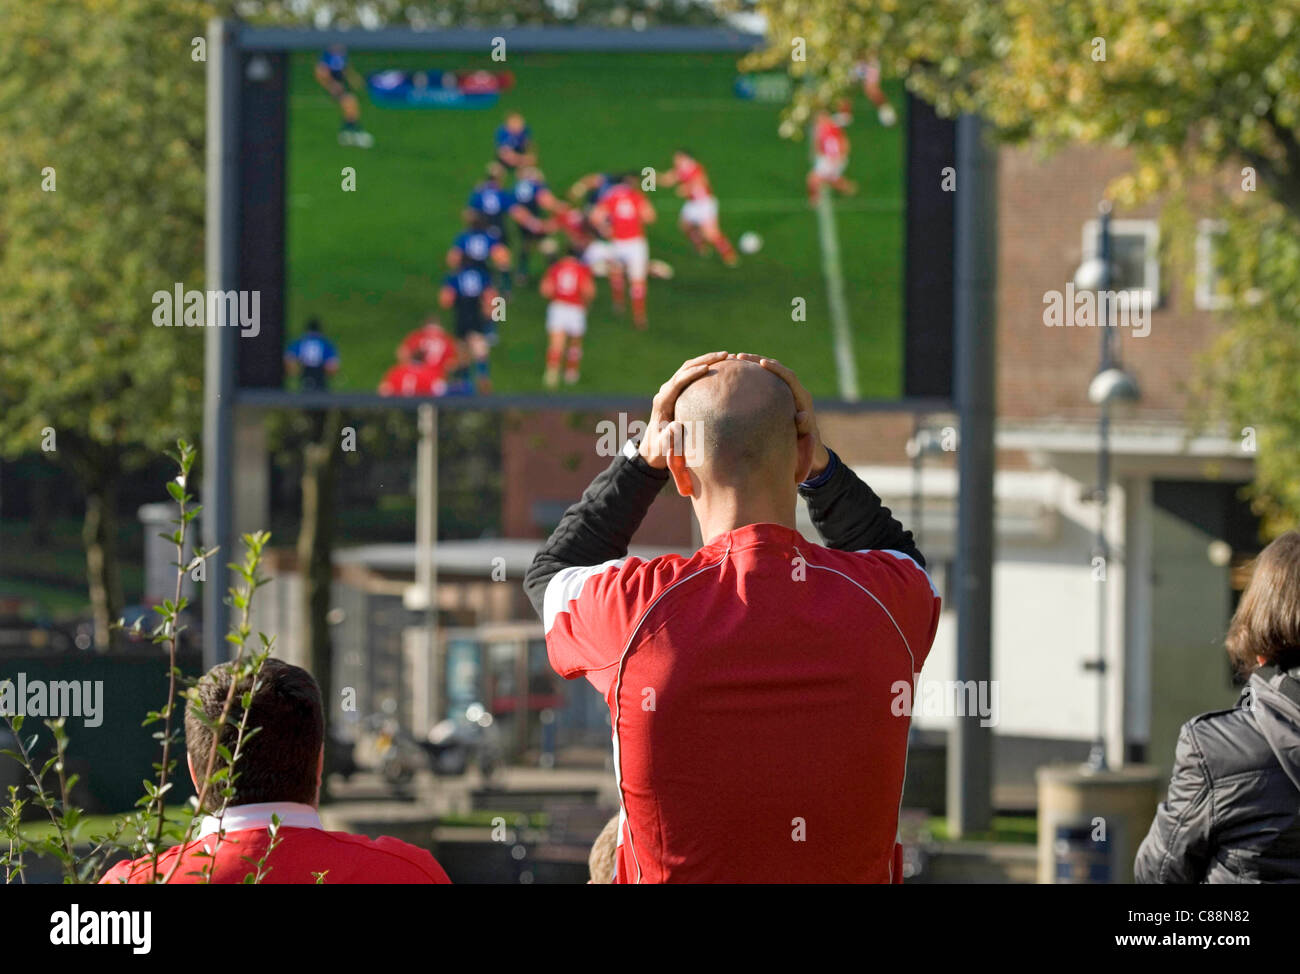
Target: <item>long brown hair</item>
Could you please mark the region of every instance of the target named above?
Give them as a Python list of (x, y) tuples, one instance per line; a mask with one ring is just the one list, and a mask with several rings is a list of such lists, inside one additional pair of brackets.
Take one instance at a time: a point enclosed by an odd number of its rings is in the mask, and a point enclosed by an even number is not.
[(1300, 663), (1300, 531), (1290, 531), (1278, 537), (1256, 558), (1251, 579), (1232, 619), (1226, 641), (1226, 647), (1235, 668), (1242, 675), (1248, 674), (1259, 665), (1258, 657), (1285, 670)]

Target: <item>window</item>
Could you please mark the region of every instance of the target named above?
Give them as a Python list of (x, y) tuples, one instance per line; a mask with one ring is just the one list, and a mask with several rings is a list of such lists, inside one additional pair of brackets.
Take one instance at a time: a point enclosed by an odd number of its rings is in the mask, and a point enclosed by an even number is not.
[(1199, 310), (1218, 310), (1232, 303), (1226, 285), (1218, 272), (1216, 257), (1216, 239), (1226, 231), (1226, 225), (1223, 221), (1204, 219), (1198, 223), (1195, 251), (1195, 304)]
[[(1155, 220), (1111, 220), (1111, 261), (1113, 269), (1112, 290), (1128, 291), (1132, 300), (1141, 300), (1141, 291), (1149, 292), (1151, 305), (1156, 307), (1160, 302), (1160, 278), (1158, 254), (1159, 226)], [(1086, 222), (1083, 229), (1083, 256), (1085, 260), (1097, 256), (1099, 222), (1094, 219)]]
[[(1227, 223), (1221, 220), (1201, 219), (1199, 223), (1196, 241), (1195, 296), (1196, 307), (1203, 310), (1216, 310), (1231, 306), (1233, 299), (1228, 284), (1219, 273), (1217, 248), (1219, 239), (1226, 231)], [(1243, 298), (1247, 304), (1258, 304), (1262, 299), (1262, 292), (1257, 288), (1249, 288)]]

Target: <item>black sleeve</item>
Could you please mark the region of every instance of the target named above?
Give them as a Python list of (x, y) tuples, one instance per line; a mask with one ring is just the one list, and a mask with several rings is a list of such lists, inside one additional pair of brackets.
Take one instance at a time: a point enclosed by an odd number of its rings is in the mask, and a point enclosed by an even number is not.
[(818, 477), (799, 486), (799, 493), (805, 499), (814, 525), (828, 548), (848, 551), (871, 550), (894, 550), (908, 555), (924, 568), (925, 560), (915, 545), (911, 532), (905, 531), (881, 500), (859, 477), (832, 452), (830, 466)]
[(638, 455), (630, 459), (621, 453), (588, 487), (578, 502), (567, 509), (559, 524), (535, 557), (524, 578), (524, 588), (539, 616), (543, 616), (544, 594), (550, 579), (562, 569), (573, 566), (590, 566), (626, 556), (630, 540), (669, 476), (668, 471), (651, 467)]
[(1137, 853), (1134, 866), (1134, 879), (1137, 884), (1197, 884), (1203, 880), (1211, 858), (1213, 822), (1212, 781), (1196, 736), (1194, 724), (1190, 722), (1182, 727), (1176, 748), (1175, 761), (1166, 800), (1160, 804), (1150, 828)]

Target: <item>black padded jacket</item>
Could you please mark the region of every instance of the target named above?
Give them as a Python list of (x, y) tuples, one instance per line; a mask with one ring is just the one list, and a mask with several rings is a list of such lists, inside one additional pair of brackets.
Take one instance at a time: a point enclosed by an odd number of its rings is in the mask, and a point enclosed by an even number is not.
[(1263, 666), (1250, 677), (1235, 708), (1198, 716), (1181, 727), (1170, 788), (1135, 859), (1135, 880), (1140, 883), (1300, 883), (1300, 666), (1285, 671)]

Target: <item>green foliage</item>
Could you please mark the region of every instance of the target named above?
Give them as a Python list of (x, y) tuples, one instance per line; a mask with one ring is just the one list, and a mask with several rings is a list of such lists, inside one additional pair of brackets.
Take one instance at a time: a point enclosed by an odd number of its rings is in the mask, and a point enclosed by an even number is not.
[(87, 500), (84, 533), (88, 578), (99, 649), (109, 648), (109, 624), (122, 605), (115, 544), (115, 482), (199, 424), (202, 329), (158, 329), (151, 322), (154, 292), (202, 287), (203, 255), (205, 63), (191, 58), (191, 39), (203, 34), (212, 6), (194, 2), (52, 0), (38, 4), (0, 0), (0, 261), (0, 458), (40, 452), (71, 476)]
[(210, 6), (201, 3), (122, 0), (101, 4), (59, 0), (38, 4), (0, 0), (0, 139), (6, 148), (0, 166), (0, 393), (0, 455), (14, 456), (39, 449), (46, 426), (57, 432), (57, 457), (87, 480), (141, 464), (198, 423), (202, 340), (199, 330), (157, 329), (151, 324), (152, 294), (178, 282), (201, 287), (203, 258), (205, 64), (191, 60), (190, 38), (202, 34)]

